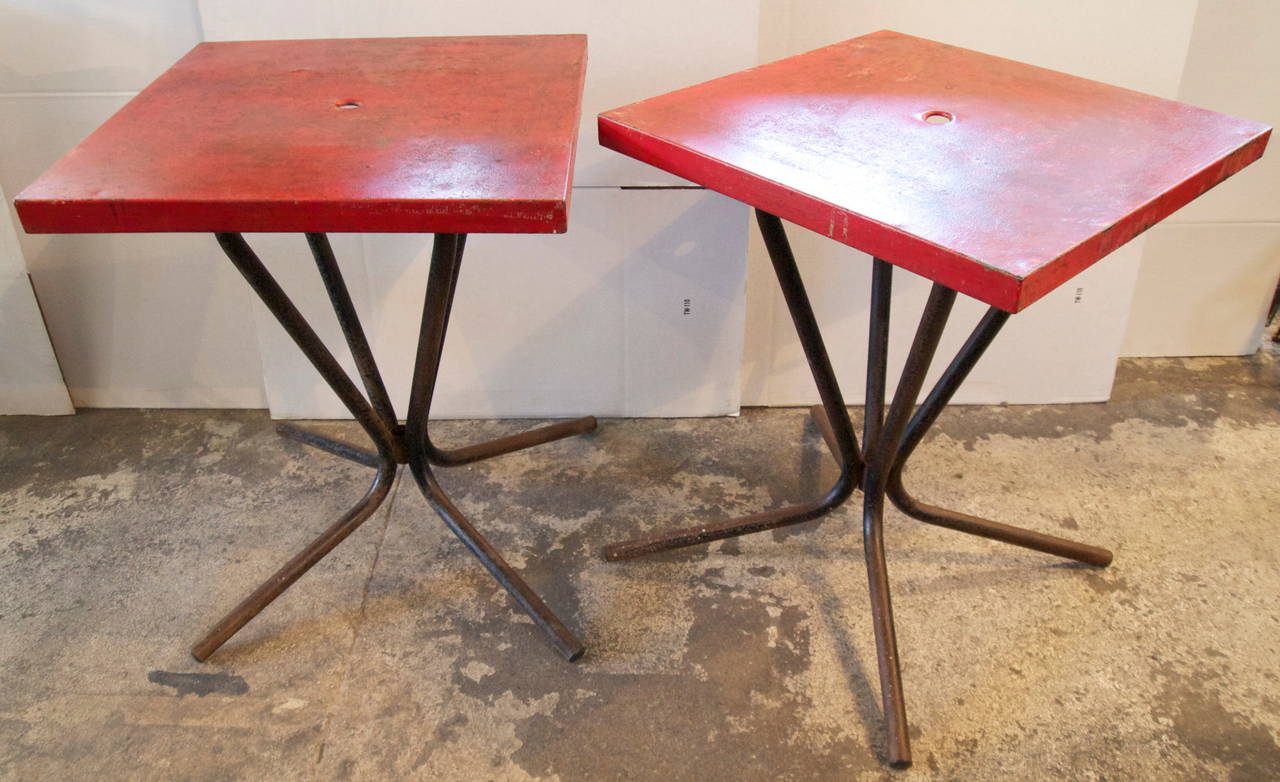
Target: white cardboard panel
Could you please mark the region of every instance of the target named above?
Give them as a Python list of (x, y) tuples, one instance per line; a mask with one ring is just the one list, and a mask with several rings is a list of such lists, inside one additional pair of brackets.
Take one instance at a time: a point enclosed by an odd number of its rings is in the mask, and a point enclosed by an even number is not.
[(139, 91), (200, 40), (199, 19), (193, 0), (7, 0), (0, 4), (0, 92), (61, 92)]
[(0, 415), (67, 415), (75, 412), (63, 381), (31, 287), (26, 274), (0, 274)]
[(625, 415), (664, 416), (737, 414), (740, 404), (740, 372), (744, 334), (747, 207), (718, 194), (699, 190), (623, 190), (618, 197), (626, 239), (623, 267), (626, 298), (625, 327)]
[[(19, 238), (72, 398), (77, 405), (95, 407), (263, 407), (261, 371), (246, 287), (210, 236), (194, 234), (124, 234), (30, 235), (20, 232)], [(124, 96), (49, 95), (0, 97), (0, 188), (15, 194), (128, 100)]]
[[(1280, 124), (1280, 47), (1276, 43), (1276, 34), (1280, 27), (1280, 4), (1272, 0), (1200, 0), (1178, 99), (1191, 104), (1273, 125)], [(1264, 157), (1169, 218), (1171, 222), (1214, 221), (1280, 221), (1280, 154), (1271, 148)]]
[(81, 407), (166, 407), (255, 408), (264, 406), (260, 366), (246, 287), (210, 236), (198, 234), (85, 234), (77, 235), (28, 237), (31, 276), (45, 309), (50, 335), (56, 348), (74, 402)]
[(883, 2), (879, 0), (791, 0), (784, 11), (774, 7), (775, 28), (762, 30), (762, 53), (785, 56), (886, 28), (1166, 97), (1176, 96), (1198, 0), (1079, 0), (1069, 3), (1031, 3), (1020, 0), (972, 0), (960, 4), (950, 0), (914, 0), (910, 2)]
[[(347, 418), (351, 417), (273, 316), (254, 294), (250, 293), (266, 400), (274, 416), (282, 418)], [(304, 236), (295, 234), (245, 234), (246, 240), (350, 377), (359, 385), (359, 379)], [(369, 331), (369, 299), (361, 235), (333, 234), (329, 238), (358, 315)]]
[[(1267, 303), (1276, 283), (1277, 248), (1275, 238), (1280, 223), (1280, 163), (1273, 151), (1172, 216), (1166, 224), (1155, 229), (1145, 251), (1123, 349), (1126, 356), (1234, 355), (1251, 353), (1257, 346)], [(1276, 90), (1276, 76), (1280, 71), (1280, 47), (1276, 47), (1274, 31), (1280, 22), (1280, 5), (1270, 0), (1200, 0), (1178, 99), (1189, 103), (1273, 124), (1280, 120), (1280, 90)]]
[(1185, 224), (1167, 223), (1152, 230), (1147, 239), (1131, 318), (1123, 348), (1124, 356), (1153, 356), (1248, 355), (1257, 349), (1280, 270), (1280, 223), (1219, 223)]
[[(65, 386), (31, 287), (12, 225), (5, 214), (0, 220), (0, 414), (61, 415), (75, 412)], [(0, 189), (0, 201), (5, 197)]]
[[(761, 56), (773, 59), (887, 28), (1165, 96), (1175, 95), (1196, 7), (1195, 1), (1118, 3), (1102, 0), (1065, 4), (1022, 3), (1015, 0), (984, 0), (960, 4), (939, 0), (886, 4), (870, 0), (766, 0), (762, 11)], [(1139, 238), (1011, 320), (955, 399), (963, 403), (1042, 403), (1096, 401), (1108, 398), (1143, 244)], [(870, 264), (866, 256), (794, 227), (791, 236), (849, 403), (862, 402)], [(743, 373), (745, 404), (808, 404), (816, 401), (816, 393), (760, 241), (752, 238), (748, 284), (748, 330)], [(895, 273), (895, 316), (891, 330), (890, 378), (897, 378), (928, 288), (927, 281), (904, 272)], [(935, 378), (985, 309), (975, 301), (959, 301), (933, 372)]]
[[(569, 232), (563, 235), (476, 235), (469, 237), (432, 414), (439, 418), (572, 416), (589, 414), (684, 416), (733, 414), (738, 410), (737, 370), (741, 360), (746, 209), (724, 197), (698, 190), (628, 190), (595, 188), (575, 190)], [(361, 247), (335, 245), (335, 252), (352, 260), (343, 267), (398, 414), (405, 412), (431, 248), (430, 235), (364, 235)], [(260, 312), (259, 325), (272, 415), (284, 418), (346, 417), (346, 412), (275, 325)], [(280, 237), (251, 236), (252, 241), (314, 324), (332, 323), (315, 271), (299, 256), (306, 246)], [(330, 346), (342, 345), (336, 328), (318, 328)], [(365, 259), (362, 291), (358, 257)]]
[(665, 0), (636, 3), (604, 3), (597, 0), (560, 0), (554, 3), (532, 3), (521, 0), (432, 0), (383, 0), (355, 3), (344, 0), (279, 0), (268, 4), (253, 0), (200, 0), (199, 7), (206, 40), (330, 37), (585, 33), (588, 37), (589, 58), (575, 178), (576, 186), (608, 186), (680, 184), (680, 179), (602, 148), (597, 144), (595, 116), (598, 112), (755, 65), (757, 56), (758, 4), (718, 0), (694, 3)]
[[(958, 403), (1030, 403), (1103, 401), (1109, 397), (1128, 302), (1110, 292), (1132, 289), (1140, 241), (1128, 245), (1018, 315), (1013, 316), (954, 399)], [(806, 230), (790, 227), (789, 234), (847, 404), (863, 404), (867, 348), (871, 257)], [(769, 301), (750, 300), (755, 311), (772, 310), (771, 328), (753, 334), (751, 359), (745, 365), (743, 404), (770, 405), (806, 405), (818, 402), (817, 392), (762, 246), (753, 239), (751, 281), (753, 292)], [(930, 284), (928, 280), (903, 270), (894, 270), (889, 357), (889, 394), (894, 388), (909, 349)], [(959, 297), (927, 382), (931, 386), (987, 308), (973, 299)]]

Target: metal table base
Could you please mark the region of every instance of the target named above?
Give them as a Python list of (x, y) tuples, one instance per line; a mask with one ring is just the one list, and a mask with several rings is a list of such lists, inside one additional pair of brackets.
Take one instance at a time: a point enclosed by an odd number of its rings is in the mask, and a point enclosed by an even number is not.
[(918, 502), (903, 487), (902, 473), (907, 460), (1009, 317), (1007, 312), (991, 307), (913, 416), (913, 410), (956, 297), (956, 290), (934, 283), (894, 396), (886, 414), (885, 393), (892, 276), (893, 266), (879, 259), (874, 259), (863, 441), (861, 450), (780, 218), (756, 209), (757, 220), (822, 402), (810, 411), (841, 469), (835, 485), (821, 498), (805, 504), (606, 546), (605, 558), (616, 561), (805, 522), (820, 517), (844, 503), (858, 487), (863, 491), (863, 534), (890, 765), (906, 768), (912, 762), (883, 538), (883, 516), (886, 497), (907, 515), (923, 522), (1008, 543), (1103, 568), (1112, 561), (1112, 553), (1104, 549), (987, 520)]
[(197, 660), (204, 661), (372, 515), (386, 497), (399, 465), (407, 464), (419, 488), (441, 518), (547, 636), (556, 649), (570, 662), (579, 659), (585, 650), (580, 640), (567, 628), (450, 500), (432, 473), (432, 466), (460, 465), (594, 430), (596, 418), (586, 417), (542, 427), (524, 433), (456, 449), (440, 449), (430, 438), (428, 420), (466, 238), (464, 234), (435, 234), (406, 422), (400, 426), (326, 234), (312, 233), (306, 236), (346, 341), (353, 356), (367, 396), (363, 395), (239, 233), (220, 233), (215, 235), (223, 250), (374, 443), (374, 451), (312, 433), (286, 423), (278, 427), (284, 435), (378, 470), (370, 487), (360, 501), (226, 615), (191, 650)]

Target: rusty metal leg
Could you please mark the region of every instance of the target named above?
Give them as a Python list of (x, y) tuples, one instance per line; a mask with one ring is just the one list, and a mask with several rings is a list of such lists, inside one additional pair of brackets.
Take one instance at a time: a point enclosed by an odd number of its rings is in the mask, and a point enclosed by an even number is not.
[(326, 235), (322, 233), (307, 233), (306, 238), (340, 326), (364, 386), (371, 406), (381, 420), (393, 426), (397, 417), (341, 272)]
[[(396, 415), (328, 238), (323, 233), (307, 233), (306, 238), (332, 306), (362, 381), (371, 405), (378, 417), (395, 430)], [(365, 448), (307, 430), (296, 425), (282, 422), (277, 424), (277, 432), (283, 436), (349, 460), (375, 468), (379, 466), (380, 460), (376, 454)], [(401, 439), (398, 435), (391, 444), (397, 463), (406, 463), (406, 456)]]
[[(904, 768), (912, 764), (903, 690), (883, 538), (883, 515), (886, 485), (899, 443), (923, 383), (956, 296), (956, 292), (935, 283), (927, 302), (892, 403), (867, 459), (863, 480), (864, 506), (863, 516), (865, 557), (868, 574), (889, 762), (893, 767)], [(883, 384), (887, 354), (887, 329), (877, 334), (874, 328), (869, 360), (868, 387), (871, 392), (873, 376), (881, 380), (876, 396), (867, 398), (868, 421), (878, 417), (883, 405)], [(873, 317), (880, 308), (887, 316), (888, 304), (886, 300), (880, 307), (873, 305)], [(881, 296), (888, 298), (887, 285)]]
[(888, 478), (887, 493), (894, 504), (907, 515), (927, 523), (1004, 542), (1104, 568), (1112, 562), (1113, 554), (1106, 549), (987, 520), (919, 502), (907, 492), (902, 483), (902, 472), (909, 457), (1009, 317), (1008, 313), (992, 307), (983, 318), (910, 421)]
[(328, 437), (287, 422), (276, 422), (276, 432), (282, 436), (342, 458), (370, 467), (377, 468), (381, 466), (382, 460), (377, 453), (343, 440)]
[(545, 633), (560, 653), (571, 662), (580, 658), (586, 648), (466, 518), (445, 494), (431, 471), (427, 449), (429, 415), (449, 313), (449, 297), (456, 281), (457, 267), (460, 262), (462, 236), (455, 234), (437, 234), (435, 241), (425, 300), (405, 432), (409, 449), (409, 466), (420, 489), (444, 522)]
[(190, 651), (197, 661), (203, 662), (244, 626), (369, 518), (385, 499), (393, 483), (397, 467), (394, 463), (386, 462), (380, 466), (372, 484), (363, 498), (350, 510), (256, 589), (212, 628)]
[[(540, 427), (521, 433), (454, 449), (439, 448), (430, 438), (429, 432), (425, 434), (422, 446), (427, 459), (430, 463), (441, 466), (457, 466), (532, 447), (568, 437), (593, 431), (597, 428), (597, 419), (592, 415)], [(456, 245), (456, 255), (442, 300), (444, 311), (444, 326), (437, 335), (433, 335), (432, 351), (442, 355), (461, 267), (461, 260), (465, 245), (466, 235), (459, 235)], [(432, 377), (430, 382), (434, 386), (436, 378)], [(438, 372), (439, 364), (438, 360), (434, 370)]]
[[(879, 434), (878, 429), (883, 407), (883, 383), (887, 354), (887, 333), (877, 328), (888, 322), (888, 285), (885, 279), (882, 293), (875, 293), (877, 286), (873, 277), (872, 333), (869, 350), (865, 447), (867, 454), (863, 485), (864, 497), (864, 536), (876, 637), (890, 764), (898, 768), (908, 767), (911, 761), (896, 639), (883, 545), (883, 508), (886, 495), (906, 514), (921, 521), (1100, 566), (1110, 563), (1111, 553), (1103, 549), (962, 514), (917, 502), (902, 487), (902, 471), (907, 460), (1010, 315), (995, 308), (989, 310), (914, 415), (910, 411), (918, 396), (955, 297), (955, 292), (935, 284), (926, 308), (892, 406)], [(840, 459), (824, 406), (812, 406), (810, 413), (836, 459)], [(876, 271), (890, 271), (877, 260)]]
[(652, 537), (611, 544), (604, 549), (606, 560), (616, 561), (804, 522), (821, 516), (844, 502), (857, 487), (862, 468), (855, 434), (805, 289), (780, 218), (756, 209), (757, 220), (791, 316), (822, 400), (835, 449), (842, 457), (840, 475), (833, 487), (821, 498), (812, 502), (713, 524), (704, 525)]
[(362, 395), (240, 234), (220, 233), (215, 235), (227, 256), (374, 442), (378, 450), (378, 473), (363, 499), (306, 548), (294, 557), (219, 622), (191, 651), (198, 661), (203, 661), (304, 574), (367, 519), (387, 496), (396, 470), (396, 438), (389, 422), (383, 419)]

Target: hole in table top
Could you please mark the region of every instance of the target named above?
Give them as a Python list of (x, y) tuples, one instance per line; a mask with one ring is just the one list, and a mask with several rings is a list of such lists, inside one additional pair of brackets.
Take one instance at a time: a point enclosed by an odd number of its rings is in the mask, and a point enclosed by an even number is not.
[(346, 110), (355, 109), (360, 107), (360, 103), (355, 100), (344, 100), (335, 104), (335, 108), (342, 110)]
[(924, 122), (935, 125), (945, 124), (954, 120), (954, 115), (948, 112), (939, 110), (930, 110), (921, 115)]

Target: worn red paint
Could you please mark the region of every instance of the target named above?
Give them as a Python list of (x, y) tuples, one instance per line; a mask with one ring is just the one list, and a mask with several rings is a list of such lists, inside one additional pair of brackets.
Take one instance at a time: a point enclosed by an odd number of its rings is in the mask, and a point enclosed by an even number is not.
[(189, 231), (270, 232), (564, 232), (586, 59), (585, 35), (307, 40), (201, 43), (18, 196), (15, 206), (27, 232), (37, 233)]
[[(1269, 139), (1269, 127), (1167, 100), (890, 31), (882, 31), (606, 112), (599, 119), (600, 143), (884, 259), (1010, 312), (1022, 309), (1258, 157)], [(925, 121), (932, 111), (952, 118), (937, 125)]]

